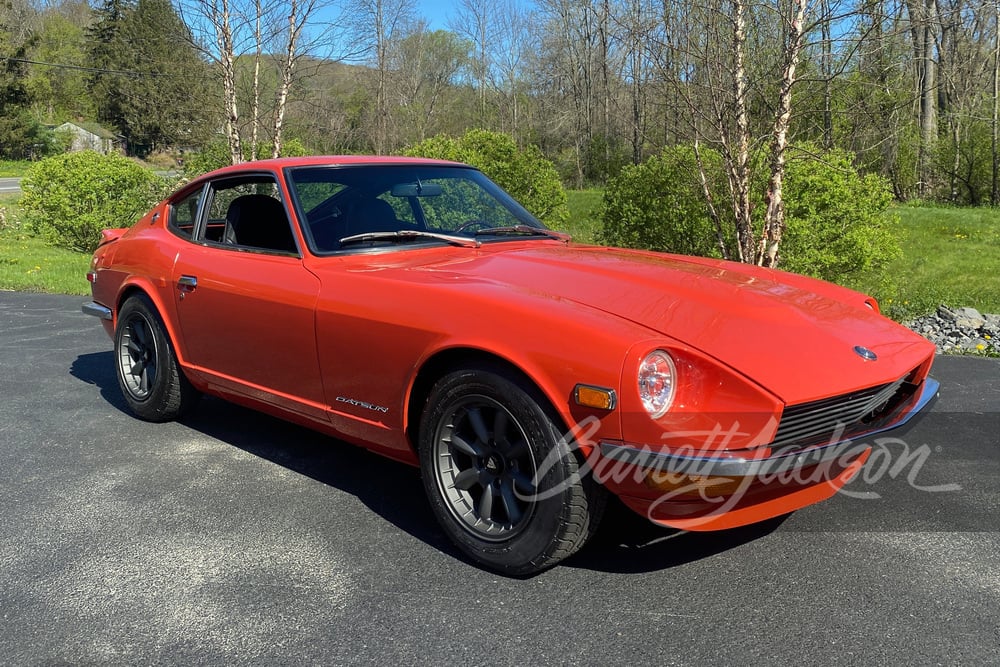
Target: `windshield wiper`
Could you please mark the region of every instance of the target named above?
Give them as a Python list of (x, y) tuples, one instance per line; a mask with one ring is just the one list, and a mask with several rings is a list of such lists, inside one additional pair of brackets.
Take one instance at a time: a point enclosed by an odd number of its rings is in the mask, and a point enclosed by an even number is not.
[(523, 224), (509, 226), (503, 226), (480, 229), (475, 232), (475, 236), (490, 235), (521, 235), (544, 236), (566, 242), (571, 241), (571, 236), (568, 234), (544, 228), (535, 227)]
[(352, 243), (375, 240), (407, 240), (417, 238), (431, 238), (444, 241), (458, 246), (469, 247), (478, 247), (482, 244), (476, 239), (421, 230), (400, 230), (396, 231), (390, 231), (368, 232), (345, 237), (338, 240), (341, 246)]

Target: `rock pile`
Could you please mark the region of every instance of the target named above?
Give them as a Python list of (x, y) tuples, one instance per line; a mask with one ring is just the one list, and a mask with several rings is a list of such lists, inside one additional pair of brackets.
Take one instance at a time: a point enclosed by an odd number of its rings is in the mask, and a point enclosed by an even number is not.
[(903, 324), (936, 344), (938, 353), (989, 353), (1000, 354), (1000, 314), (983, 314), (974, 308), (961, 308), (953, 309), (943, 305), (931, 314)]

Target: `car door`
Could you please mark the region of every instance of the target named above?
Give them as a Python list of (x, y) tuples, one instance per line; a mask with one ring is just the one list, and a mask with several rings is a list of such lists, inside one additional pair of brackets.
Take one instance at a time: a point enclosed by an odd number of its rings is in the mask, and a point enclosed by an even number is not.
[(319, 286), (318, 279), (304, 267), (275, 177), (271, 174), (257, 174), (212, 182), (203, 193), (193, 195), (201, 205), (181, 201), (174, 206), (179, 210), (194, 207), (198, 209), (194, 243), (185, 245), (177, 255), (172, 274), (176, 310), (187, 362), (212, 385), (316, 419), (325, 418), (324, 401), (315, 335), (315, 309)]

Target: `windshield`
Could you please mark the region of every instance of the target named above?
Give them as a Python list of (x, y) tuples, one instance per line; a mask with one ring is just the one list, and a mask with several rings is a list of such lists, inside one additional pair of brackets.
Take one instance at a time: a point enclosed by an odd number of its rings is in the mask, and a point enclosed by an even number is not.
[[(463, 167), (406, 165), (361, 165), (340, 167), (302, 167), (289, 170), (289, 184), (306, 234), (314, 251), (321, 253), (360, 247), (398, 243), (443, 243), (434, 234), (485, 241), (533, 237), (532, 230), (545, 230), (544, 226), (506, 193), (477, 170)], [(380, 232), (407, 232), (394, 235)], [(512, 229), (522, 232), (512, 235)]]

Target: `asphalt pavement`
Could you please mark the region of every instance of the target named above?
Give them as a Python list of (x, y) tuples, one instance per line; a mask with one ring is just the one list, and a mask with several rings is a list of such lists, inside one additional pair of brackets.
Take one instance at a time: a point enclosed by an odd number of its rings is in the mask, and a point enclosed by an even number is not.
[(213, 398), (182, 423), (148, 424), (127, 415), (114, 377), (111, 344), (96, 320), (80, 313), (81, 297), (2, 292), (0, 296), (0, 664), (519, 664), (999, 664), (1000, 654), (1000, 359), (938, 357), (933, 373), (942, 383), (940, 400), (919, 424), (878, 444), (874, 458), (845, 494), (768, 524), (707, 535), (662, 530), (616, 507), (593, 543), (566, 563), (532, 578), (511, 580), (476, 568), (456, 552), (433, 521), (416, 471), (336, 441)]
[(11, 194), (20, 192), (20, 186), (21, 178), (10, 178), (6, 177), (4, 178), (0, 178), (0, 194)]

